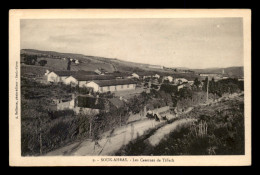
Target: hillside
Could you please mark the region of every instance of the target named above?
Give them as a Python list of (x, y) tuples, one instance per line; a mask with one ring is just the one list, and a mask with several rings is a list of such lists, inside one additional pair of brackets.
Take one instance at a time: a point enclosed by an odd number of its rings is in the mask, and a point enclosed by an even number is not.
[[(72, 63), (71, 66), (71, 70), (74, 71), (82, 70), (89, 71), (93, 71), (99, 68), (105, 69), (108, 72), (120, 71), (121, 72), (146, 72), (159, 73), (162, 75), (172, 75), (177, 78), (182, 77), (184, 78), (195, 79), (195, 77), (200, 77), (196, 74), (192, 73), (186, 73), (176, 72), (170, 69), (164, 70), (166, 69), (161, 69), (151, 68), (149, 64), (136, 63), (128, 61), (125, 61), (114, 58), (108, 58), (93, 56), (88, 56), (80, 54), (70, 53), (61, 53), (53, 51), (45, 51), (30, 49), (22, 49), (20, 54), (34, 55), (38, 55), (38, 61), (43, 60), (41, 59), (47, 60), (47, 64), (43, 67), (39, 66), (24, 66), (28, 72), (31, 67), (37, 72), (37, 69), (42, 70), (48, 69), (53, 70), (66, 70), (68, 61), (70, 58), (79, 60), (80, 64), (76, 64)], [(231, 67), (227, 68), (224, 68), (225, 73), (232, 77), (243, 77), (243, 67)], [(177, 68), (178, 70), (182, 70), (182, 69), (194, 71), (196, 73), (222, 73), (223, 68), (199, 69)], [(40, 71), (43, 72), (45, 71)]]
[(244, 72), (243, 67), (229, 67), (227, 68), (217, 68), (201, 69), (193, 69), (193, 71), (195, 71), (197, 73), (222, 73), (223, 69), (224, 71), (224, 73), (227, 74), (232, 77), (242, 77), (244, 76)]
[(21, 54), (33, 55), (37, 55), (38, 57), (38, 61), (42, 59), (43, 59), (47, 60), (48, 64), (47, 62), (46, 68), (53, 70), (66, 70), (67, 66), (67, 59), (70, 59), (70, 58), (79, 60), (80, 64), (71, 64), (71, 70), (77, 71), (78, 70), (94, 71), (98, 68), (102, 68), (106, 70), (108, 72), (120, 71), (125, 72), (141, 72), (145, 71), (158, 72), (171, 74), (174, 72), (167, 70), (159, 69), (155, 69), (149, 68), (149, 64), (143, 64), (126, 61), (121, 60), (114, 58), (108, 58), (93, 56), (88, 56), (80, 54), (68, 53), (62, 53), (51, 51), (43, 51), (31, 49), (21, 49)]

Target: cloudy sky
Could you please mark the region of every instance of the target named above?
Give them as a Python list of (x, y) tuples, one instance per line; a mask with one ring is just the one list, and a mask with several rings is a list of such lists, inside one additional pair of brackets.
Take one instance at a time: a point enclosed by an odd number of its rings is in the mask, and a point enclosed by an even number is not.
[(218, 67), (243, 66), (243, 27), (241, 18), (223, 18), (179, 19), (175, 19), (67, 19), (39, 19), (35, 20), (31, 19), (21, 20), (21, 49), (33, 49), (73, 53), (80, 53), (85, 55), (100, 56), (136, 62), (163, 65), (169, 67), (206, 68)]

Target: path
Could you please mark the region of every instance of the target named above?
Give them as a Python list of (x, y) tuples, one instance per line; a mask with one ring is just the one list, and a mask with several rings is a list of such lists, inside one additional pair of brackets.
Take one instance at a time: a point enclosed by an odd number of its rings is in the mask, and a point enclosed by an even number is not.
[[(77, 142), (69, 145), (50, 152), (46, 154), (47, 156), (66, 155), (82, 155), (80, 156), (87, 155), (111, 155), (116, 151), (122, 147), (122, 146), (127, 144), (131, 141), (144, 134), (144, 132), (159, 125), (160, 124), (167, 122), (165, 121), (157, 122), (154, 120), (145, 119), (145, 120), (138, 121), (121, 127), (114, 130), (114, 131), (111, 136), (109, 132), (104, 133), (101, 138), (98, 142), (101, 147), (95, 147), (95, 150), (94, 147), (95, 143), (91, 140), (86, 140), (82, 142)], [(168, 114), (168, 119), (172, 119), (176, 116)]]
[(154, 134), (147, 139), (152, 146), (156, 146), (162, 139), (173, 131), (177, 128), (179, 127), (177, 126), (183, 126), (194, 121), (195, 121), (195, 119), (185, 118), (186, 119), (181, 119), (174, 122), (170, 124), (166, 125), (162, 127), (157, 130), (156, 131)]

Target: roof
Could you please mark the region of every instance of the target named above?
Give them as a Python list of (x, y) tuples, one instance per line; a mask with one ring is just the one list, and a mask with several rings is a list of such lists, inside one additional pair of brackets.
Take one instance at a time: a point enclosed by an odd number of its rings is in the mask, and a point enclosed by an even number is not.
[(88, 71), (81, 70), (77, 71), (52, 71), (55, 73), (60, 76), (64, 76), (79, 75), (98, 75), (98, 74), (92, 71)]
[(107, 75), (115, 76), (116, 77), (120, 77), (129, 76), (132, 74), (125, 72), (115, 72), (106, 74)]
[(101, 98), (90, 97), (86, 96), (79, 96), (77, 97), (78, 103), (78, 107), (88, 108), (97, 109), (104, 109), (105, 107), (105, 100)]
[(115, 106), (118, 108), (123, 107), (124, 103), (123, 101), (117, 98), (109, 98), (108, 101), (109, 101)]
[(76, 73), (78, 74), (87, 75), (99, 75), (97, 73), (93, 71), (88, 71), (80, 70)]
[(76, 74), (76, 71), (52, 71), (55, 73), (60, 76), (70, 76)]
[(113, 80), (95, 80), (93, 81), (101, 87), (108, 86), (122, 85), (131, 84), (136, 84), (133, 80), (129, 79), (115, 79)]
[(155, 75), (153, 73), (149, 72), (136, 72), (137, 75), (142, 76), (150, 76)]
[(116, 78), (114, 76), (106, 75), (88, 75), (80, 74), (76, 74), (72, 76), (79, 81), (85, 81), (100, 80), (111, 80)]

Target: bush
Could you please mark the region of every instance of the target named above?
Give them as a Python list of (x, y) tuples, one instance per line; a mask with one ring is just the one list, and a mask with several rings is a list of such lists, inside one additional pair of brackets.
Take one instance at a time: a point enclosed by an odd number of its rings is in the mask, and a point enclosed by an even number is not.
[(47, 63), (47, 61), (45, 60), (41, 60), (38, 62), (41, 66), (45, 66)]
[(60, 117), (69, 116), (73, 116), (74, 115), (74, 111), (72, 110), (67, 109), (69, 110), (54, 111), (49, 111), (48, 114), (50, 118), (51, 116), (51, 119), (55, 119)]

